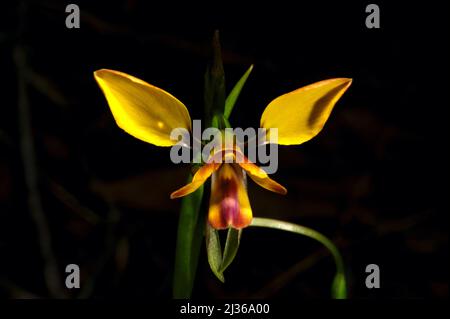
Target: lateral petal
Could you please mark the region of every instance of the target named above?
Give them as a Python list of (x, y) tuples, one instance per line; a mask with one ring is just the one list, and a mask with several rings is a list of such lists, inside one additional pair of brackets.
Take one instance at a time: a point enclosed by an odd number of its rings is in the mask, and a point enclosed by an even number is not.
[(278, 97), (268, 104), (261, 117), (260, 126), (267, 129), (274, 128), (278, 128), (278, 144), (283, 145), (296, 145), (301, 144), (309, 140), (315, 136), (321, 131), (331, 112), (335, 104), (352, 83), (352, 79), (346, 78), (335, 78), (314, 83)]
[(244, 162), (238, 163), (247, 173), (253, 181), (262, 187), (271, 191), (284, 195), (287, 193), (287, 189), (280, 184), (270, 178), (264, 170), (248, 160), (248, 159), (244, 157)]
[(177, 141), (171, 140), (170, 135), (173, 129), (180, 128), (191, 131), (191, 119), (187, 108), (176, 98), (167, 92), (130, 75), (117, 71), (105, 69), (94, 71), (94, 76), (98, 84), (102, 90), (106, 98), (117, 125), (131, 135), (139, 139), (157, 146), (170, 146), (175, 145)]
[(213, 162), (206, 164), (199, 169), (194, 175), (192, 179), (191, 183), (188, 184), (173, 192), (170, 196), (171, 199), (182, 197), (187, 195), (193, 192), (199, 188), (213, 173), (215, 171), (220, 167), (221, 163)]

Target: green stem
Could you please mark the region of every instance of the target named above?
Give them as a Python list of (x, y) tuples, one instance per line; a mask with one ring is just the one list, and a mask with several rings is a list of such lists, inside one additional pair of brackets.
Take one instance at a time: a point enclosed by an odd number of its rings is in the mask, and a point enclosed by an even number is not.
[(339, 251), (332, 241), (322, 234), (310, 228), (292, 223), (266, 218), (254, 218), (250, 226), (272, 228), (291, 232), (306, 236), (316, 240), (324, 245), (331, 253), (335, 262), (337, 271), (333, 283), (333, 296), (340, 299), (346, 299), (346, 288), (344, 264), (342, 257)]
[[(176, 299), (185, 299), (191, 297), (197, 266), (198, 259), (204, 230), (204, 217), (200, 212), (203, 195), (203, 185), (198, 190), (182, 199), (180, 214), (179, 218), (177, 239), (175, 256), (175, 260), (173, 284), (173, 297)], [(189, 181), (193, 178), (190, 175)]]

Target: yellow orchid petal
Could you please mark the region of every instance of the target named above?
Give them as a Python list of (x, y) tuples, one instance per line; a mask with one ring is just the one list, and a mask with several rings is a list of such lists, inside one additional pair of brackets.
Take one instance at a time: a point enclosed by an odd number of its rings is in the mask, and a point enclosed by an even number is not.
[(292, 145), (304, 143), (314, 137), (321, 131), (331, 112), (335, 104), (351, 84), (352, 79), (346, 78), (335, 78), (314, 83), (291, 92), (280, 96), (272, 101), (263, 112), (260, 123), (262, 128), (278, 128), (278, 144), (285, 145)]
[(118, 126), (133, 136), (146, 142), (159, 146), (170, 146), (175, 145), (177, 141), (171, 140), (170, 135), (173, 129), (178, 128), (191, 129), (191, 121), (189, 113), (186, 107), (176, 98), (167, 92), (130, 75), (112, 70), (102, 69), (94, 72), (95, 79), (102, 90), (107, 100), (113, 115)]
[(244, 228), (250, 224), (252, 219), (252, 212), (246, 188), (244, 184), (242, 168), (235, 164), (223, 164), (219, 169), (212, 177), (212, 184), (209, 211), (208, 214), (208, 221), (213, 228), (218, 229), (223, 229), (231, 227), (238, 229)]
[(212, 162), (203, 166), (195, 173), (191, 183), (190, 183), (175, 191), (170, 195), (171, 199), (182, 197), (187, 195), (197, 190), (200, 186), (204, 184), (207, 179), (219, 168), (221, 164)]
[(262, 187), (266, 189), (283, 195), (287, 194), (287, 189), (280, 184), (270, 178), (265, 171), (256, 165), (245, 158), (245, 162), (238, 163), (247, 173), (253, 181)]

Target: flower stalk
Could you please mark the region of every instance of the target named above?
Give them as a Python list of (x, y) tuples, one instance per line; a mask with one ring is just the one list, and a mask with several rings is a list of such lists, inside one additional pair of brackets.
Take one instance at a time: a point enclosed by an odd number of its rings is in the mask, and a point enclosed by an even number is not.
[(323, 244), (331, 253), (334, 259), (336, 267), (336, 274), (333, 281), (332, 288), (332, 297), (336, 299), (344, 299), (347, 297), (347, 293), (344, 263), (341, 255), (339, 251), (332, 241), (322, 234), (317, 231), (307, 227), (279, 220), (266, 218), (260, 218), (254, 217), (250, 226), (257, 227), (262, 227), (276, 229), (291, 232), (311, 238)]

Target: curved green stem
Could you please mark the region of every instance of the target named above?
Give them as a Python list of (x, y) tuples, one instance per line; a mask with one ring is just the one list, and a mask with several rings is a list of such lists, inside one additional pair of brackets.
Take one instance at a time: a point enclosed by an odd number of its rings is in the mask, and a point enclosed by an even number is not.
[(278, 220), (265, 218), (254, 218), (250, 226), (272, 228), (291, 232), (306, 236), (316, 240), (323, 244), (331, 253), (335, 262), (337, 271), (333, 282), (332, 289), (333, 297), (340, 299), (345, 299), (347, 295), (346, 288), (346, 284), (344, 266), (343, 260), (341, 255), (337, 248), (332, 241), (322, 234), (310, 228), (303, 226)]

